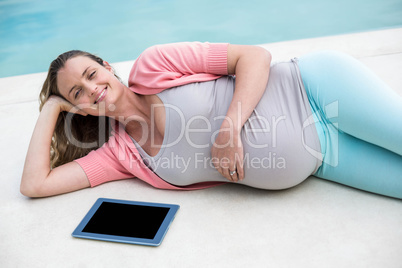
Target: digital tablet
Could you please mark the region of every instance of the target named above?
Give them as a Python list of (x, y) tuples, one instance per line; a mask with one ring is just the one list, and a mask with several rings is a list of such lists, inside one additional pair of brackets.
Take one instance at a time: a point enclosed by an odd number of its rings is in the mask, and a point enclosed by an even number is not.
[(71, 235), (74, 237), (125, 243), (152, 246), (159, 246), (165, 235), (179, 208), (179, 205), (120, 200), (115, 199), (99, 198), (95, 203), (81, 222)]

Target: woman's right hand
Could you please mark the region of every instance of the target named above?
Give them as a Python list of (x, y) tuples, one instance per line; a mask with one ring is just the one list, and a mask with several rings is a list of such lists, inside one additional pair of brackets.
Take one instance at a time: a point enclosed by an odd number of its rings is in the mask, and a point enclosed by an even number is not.
[(79, 107), (74, 106), (69, 102), (61, 97), (55, 95), (51, 95), (45, 103), (44, 106), (49, 106), (49, 105), (53, 106), (55, 105), (60, 108), (59, 112), (61, 112), (65, 111), (71, 113), (79, 114), (85, 116), (87, 116), (87, 113), (86, 113), (78, 108)]

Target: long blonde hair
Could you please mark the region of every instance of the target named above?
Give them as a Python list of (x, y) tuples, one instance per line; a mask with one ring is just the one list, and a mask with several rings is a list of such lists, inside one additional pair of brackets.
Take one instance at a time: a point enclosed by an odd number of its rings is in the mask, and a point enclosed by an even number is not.
[[(90, 116), (92, 115), (83, 116), (76, 114), (72, 114), (65, 112), (61, 112), (57, 120), (51, 143), (50, 160), (51, 158), (51, 167), (53, 168), (72, 161), (86, 155), (92, 150), (98, 148), (107, 141), (110, 135), (109, 118), (102, 116)], [(72, 50), (59, 55), (50, 65), (47, 77), (44, 83), (39, 96), (40, 106), (40, 112), (45, 103), (51, 95), (55, 95), (65, 99), (60, 93), (57, 84), (57, 74), (59, 70), (65, 66), (66, 61), (72, 58), (80, 56), (88, 57), (103, 66), (103, 60), (99, 57), (83, 51), (76, 50)]]

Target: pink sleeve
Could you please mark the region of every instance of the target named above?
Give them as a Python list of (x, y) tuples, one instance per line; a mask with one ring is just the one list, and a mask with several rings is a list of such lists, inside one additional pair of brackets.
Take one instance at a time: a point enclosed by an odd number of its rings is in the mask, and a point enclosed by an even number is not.
[(223, 75), (227, 75), (227, 50), (228, 44), (224, 43), (212, 43), (186, 42), (184, 43), (177, 43), (153, 46), (145, 50), (138, 58), (135, 62), (130, 73), (129, 80), (129, 88), (135, 92), (143, 94), (155, 94), (160, 92), (165, 89), (194, 82), (208, 81), (218, 78)]
[(117, 150), (113, 149), (114, 147), (119, 146), (116, 142), (115, 138), (116, 137), (112, 136), (107, 143), (98, 149), (90, 152), (89, 154), (81, 158), (74, 160), (79, 164), (86, 174), (91, 186), (94, 187), (101, 184), (109, 181), (113, 181), (122, 179), (133, 178), (133, 174), (128, 171), (122, 164), (122, 161), (118, 158), (120, 157), (115, 155)]

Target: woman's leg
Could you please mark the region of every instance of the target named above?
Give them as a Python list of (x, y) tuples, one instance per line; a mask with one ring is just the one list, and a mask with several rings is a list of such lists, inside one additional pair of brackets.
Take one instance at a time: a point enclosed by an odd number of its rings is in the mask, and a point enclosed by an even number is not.
[(362, 140), (345, 133), (339, 132), (336, 135), (337, 130), (334, 126), (329, 126), (328, 130), (331, 136), (337, 135), (336, 149), (338, 156), (336, 165), (332, 165), (324, 162), (315, 175), (315, 176), (343, 184), (363, 190), (384, 195), (402, 199), (402, 156), (383, 148), (368, 142)]
[(358, 61), (342, 53), (324, 51), (309, 54), (299, 59), (299, 66), (301, 74), (311, 106), (321, 121), (320, 127), (325, 135), (320, 135), (320, 140), (323, 147), (324, 156), (323, 165), (314, 175), (362, 189), (396, 197), (402, 198), (402, 98), (391, 89), (366, 67)]

